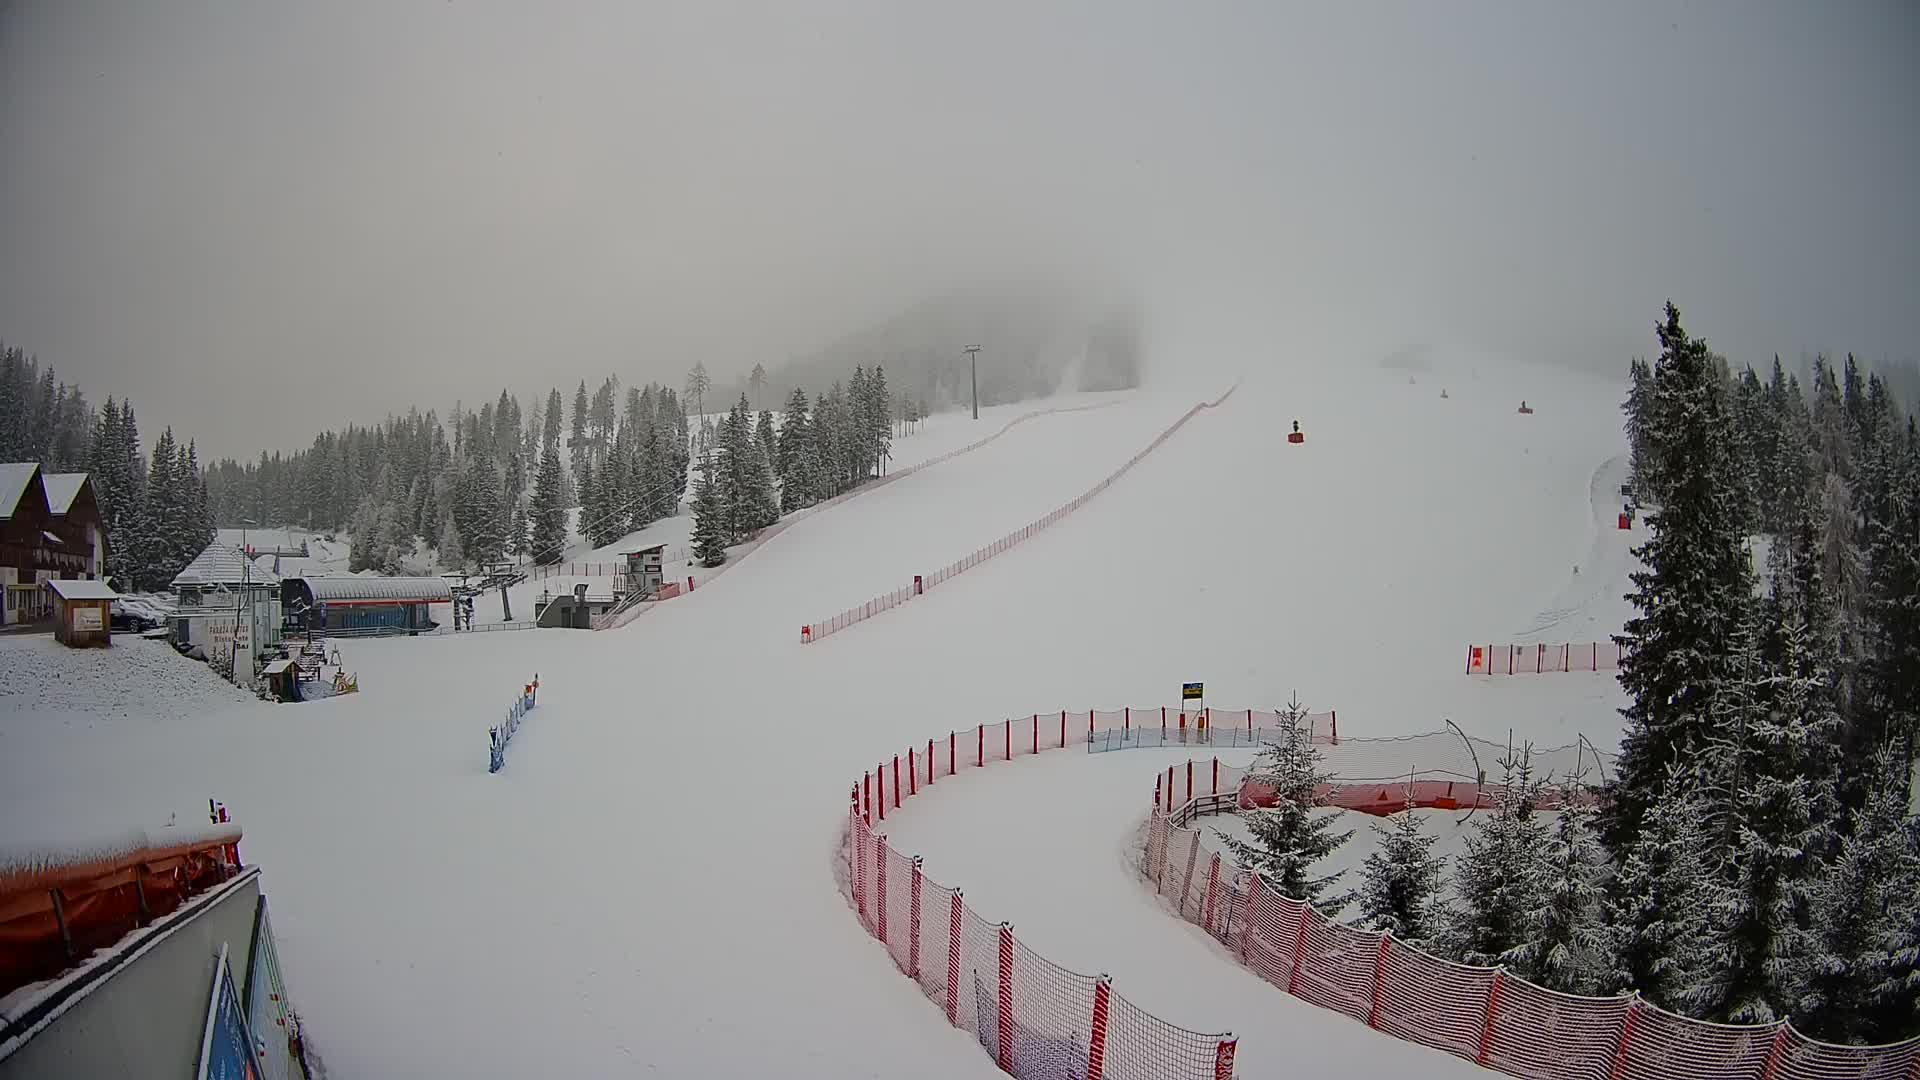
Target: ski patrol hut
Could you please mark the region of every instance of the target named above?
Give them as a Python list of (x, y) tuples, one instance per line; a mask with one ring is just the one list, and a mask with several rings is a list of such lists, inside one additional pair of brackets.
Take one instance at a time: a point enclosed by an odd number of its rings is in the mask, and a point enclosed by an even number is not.
[(57, 641), (70, 647), (106, 646), (110, 644), (111, 630), (111, 604), (119, 596), (105, 581), (56, 579), (45, 582), (45, 587), (52, 595), (55, 618), (54, 635)]
[(386, 577), (353, 575), (334, 577), (296, 577), (283, 580), (281, 598), (288, 628), (317, 635), (338, 634), (414, 634), (435, 630), (438, 624), (430, 618), (430, 604), (451, 604), (453, 597), (450, 585), (440, 577)]

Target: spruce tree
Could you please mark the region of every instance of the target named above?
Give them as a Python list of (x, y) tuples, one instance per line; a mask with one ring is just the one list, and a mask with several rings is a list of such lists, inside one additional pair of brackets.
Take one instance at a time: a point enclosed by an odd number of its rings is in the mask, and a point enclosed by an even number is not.
[(1895, 885), (1891, 893), (1901, 901), (1894, 905), (1892, 925), (1879, 934), (1879, 946), (1869, 958), (1876, 979), (1867, 993), (1874, 1030), (1871, 1037), (1883, 1042), (1920, 1034), (1920, 903), (1913, 903), (1914, 896), (1920, 896), (1920, 818), (1908, 817), (1901, 829)]
[(713, 459), (710, 455), (702, 458), (694, 485), (692, 539), (693, 555), (705, 567), (720, 566), (725, 560), (728, 543), (727, 526), (725, 520), (726, 508), (720, 497)]
[(1697, 777), (1675, 763), (1665, 775), (1666, 794), (1650, 806), (1646, 820), (1622, 860), (1609, 907), (1606, 936), (1608, 969), (1604, 988), (1616, 991), (1637, 990), (1654, 1004), (1675, 1008), (1678, 996), (1691, 985), (1702, 966), (1701, 951), (1711, 935), (1710, 914), (1724, 888), (1709, 855), (1709, 840), (1704, 826), (1705, 806), (1699, 794)]
[(813, 503), (813, 451), (811, 447), (811, 427), (808, 416), (808, 399), (804, 389), (796, 386), (788, 400), (785, 412), (777, 434), (777, 463), (782, 511), (790, 513)]
[(463, 569), (467, 564), (466, 558), (454, 518), (448, 514), (439, 533), (437, 548), (437, 560), (442, 567), (449, 570)]
[(1639, 612), (1615, 640), (1625, 648), (1619, 680), (1633, 701), (1622, 713), (1627, 722), (1611, 800), (1607, 834), (1615, 851), (1628, 847), (1671, 762), (1702, 747), (1712, 733), (1715, 697), (1727, 674), (1720, 646), (1737, 628), (1751, 587), (1731, 452), (1732, 434), (1715, 365), (1703, 341), (1687, 337), (1670, 302), (1658, 334), (1664, 348), (1656, 364), (1645, 432), (1648, 453), (1655, 466), (1648, 480), (1656, 510), (1647, 515), (1652, 537), (1633, 551), (1645, 568), (1629, 574), (1636, 590), (1629, 597)]
[(1650, 482), (1654, 467), (1648, 456), (1646, 428), (1653, 381), (1651, 371), (1643, 359), (1636, 357), (1631, 361), (1629, 393), (1622, 407), (1625, 418), (1625, 429), (1629, 446), (1628, 486), (1635, 502), (1644, 502), (1650, 494)]
[(1424, 819), (1414, 806), (1411, 787), (1403, 812), (1370, 825), (1378, 838), (1377, 848), (1364, 861), (1361, 884), (1356, 898), (1359, 926), (1389, 933), (1408, 944), (1418, 944), (1431, 937), (1437, 927), (1436, 917), (1444, 859), (1431, 851), (1438, 837), (1426, 831)]
[(1345, 871), (1315, 876), (1314, 867), (1352, 836), (1352, 831), (1334, 832), (1340, 820), (1338, 811), (1321, 811), (1323, 793), (1335, 780), (1322, 766), (1322, 751), (1312, 740), (1305, 709), (1295, 698), (1280, 714), (1279, 740), (1261, 749), (1247, 780), (1271, 788), (1276, 801), (1273, 807), (1240, 812), (1251, 836), (1251, 842), (1218, 833), (1243, 869), (1262, 874), (1268, 885), (1286, 896), (1311, 902), (1326, 910), (1339, 911), (1351, 897), (1327, 893)]
[(1903, 881), (1904, 839), (1901, 828), (1907, 789), (1896, 758), (1884, 748), (1873, 759), (1867, 797), (1829, 870), (1813, 884), (1806, 949), (1795, 977), (1796, 996), (1792, 1013), (1795, 1026), (1821, 1040), (1843, 1043), (1891, 1041), (1902, 1036), (1902, 1028), (1873, 995), (1880, 975), (1876, 952), (1896, 934), (1901, 911), (1913, 906), (1914, 888), (1920, 881)]
[(530, 550), (534, 563), (547, 565), (559, 562), (564, 551), (566, 536), (566, 509), (563, 503), (562, 478), (558, 447), (556, 443), (546, 448), (536, 477), (533, 491)]
[(491, 457), (483, 455), (472, 462), (467, 473), (467, 489), (465, 495), (467, 510), (466, 525), (461, 531), (467, 554), (481, 564), (501, 560), (505, 549), (505, 524), (501, 506), (501, 481), (499, 471)]
[(1550, 989), (1571, 994), (1591, 994), (1597, 989), (1605, 970), (1606, 940), (1603, 925), (1605, 897), (1606, 856), (1599, 842), (1594, 809), (1579, 784), (1570, 779), (1559, 787), (1560, 806), (1541, 861), (1542, 884), (1533, 907), (1526, 914), (1525, 941), (1507, 954), (1507, 961), (1520, 975)]
[(584, 498), (584, 490), (588, 469), (590, 441), (587, 432), (589, 400), (584, 381), (580, 380), (573, 402), (568, 448), (571, 456), (572, 475), (580, 498)]
[(1466, 964), (1489, 965), (1512, 962), (1514, 951), (1528, 942), (1529, 915), (1539, 907), (1544, 885), (1543, 851), (1547, 835), (1544, 823), (1536, 811), (1541, 783), (1533, 777), (1530, 747), (1502, 757), (1503, 778), (1490, 810), (1476, 817), (1474, 831), (1467, 836), (1464, 851), (1457, 860), (1453, 883), (1454, 906), (1440, 942), (1446, 950)]

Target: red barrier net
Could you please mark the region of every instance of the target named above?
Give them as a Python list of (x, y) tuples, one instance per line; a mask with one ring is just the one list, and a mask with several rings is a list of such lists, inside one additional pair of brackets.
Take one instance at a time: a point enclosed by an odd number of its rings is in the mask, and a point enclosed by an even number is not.
[(1213, 401), (1196, 404), (1144, 448), (1089, 490), (1026, 526), (1014, 531), (931, 573), (917, 576), (915, 582), (852, 607), (826, 619), (803, 626), (801, 636), (802, 643), (810, 643), (899, 606), (916, 596), (1014, 547), (1054, 524), (1105, 490), (1173, 436), (1178, 430), (1202, 411), (1221, 406), (1238, 384)]
[[(847, 892), (864, 927), (883, 944), (894, 963), (958, 1029), (976, 1034), (983, 1051), (1007, 1074), (1031, 1080), (1231, 1080), (1237, 1044), (1232, 1035), (1197, 1032), (1157, 1018), (1114, 992), (1110, 982), (1057, 966), (1018, 941), (1010, 924), (990, 922), (965, 904), (962, 894), (926, 877), (920, 860), (894, 851), (879, 831), (886, 817), (919, 791), (961, 771), (1049, 750), (1084, 747), (1108, 715), (1126, 726), (1137, 713), (1159, 725), (1160, 708), (1148, 710), (1066, 710), (1032, 714), (934, 738), (875, 764), (852, 789), (844, 854)], [(1202, 715), (1185, 715), (1197, 739)]]
[[(1559, 994), (1497, 969), (1463, 966), (1423, 952), (1381, 933), (1362, 931), (1328, 919), (1303, 902), (1280, 895), (1262, 879), (1222, 864), (1187, 823), (1197, 815), (1232, 810), (1236, 800), (1202, 791), (1169, 809), (1164, 793), (1168, 775), (1184, 781), (1185, 766), (1162, 773), (1145, 839), (1142, 874), (1183, 918), (1205, 929), (1262, 979), (1297, 996), (1393, 1035), (1529, 1080), (1836, 1080), (1913, 1080), (1920, 1067), (1920, 1038), (1874, 1047), (1841, 1046), (1811, 1040), (1786, 1022), (1752, 1026), (1716, 1025), (1673, 1014), (1632, 996), (1593, 998)], [(1209, 773), (1210, 763), (1193, 763)]]

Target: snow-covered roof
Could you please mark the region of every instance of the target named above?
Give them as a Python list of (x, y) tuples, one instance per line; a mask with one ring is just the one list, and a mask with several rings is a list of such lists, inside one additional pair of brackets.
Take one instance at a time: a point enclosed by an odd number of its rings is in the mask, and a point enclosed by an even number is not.
[(239, 586), (249, 582), (256, 587), (277, 586), (280, 579), (268, 569), (250, 565), (246, 556), (237, 547), (215, 542), (202, 551), (172, 581), (172, 587)]
[(51, 514), (62, 515), (68, 513), (75, 497), (88, 478), (88, 473), (42, 474), (42, 481)]
[(437, 577), (377, 577), (356, 575), (339, 577), (307, 577), (301, 579), (316, 602), (341, 603), (381, 601), (451, 602), (451, 588), (445, 580)]
[(34, 463), (0, 463), (0, 520), (10, 518), (15, 511), (21, 498), (31, 483), (39, 466)]
[(46, 587), (64, 600), (114, 600), (119, 598), (119, 594), (104, 581), (55, 579), (46, 581)]

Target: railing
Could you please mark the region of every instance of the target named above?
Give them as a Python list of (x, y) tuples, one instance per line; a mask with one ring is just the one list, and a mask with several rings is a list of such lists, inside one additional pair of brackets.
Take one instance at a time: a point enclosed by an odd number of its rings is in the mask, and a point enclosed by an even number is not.
[(489, 773), (498, 773), (504, 768), (506, 748), (519, 728), (521, 720), (536, 706), (539, 678), (537, 672), (532, 681), (523, 687), (523, 693), (510, 708), (502, 725), (489, 729)]
[(923, 754), (917, 745), (868, 772), (852, 790), (844, 852), (844, 886), (863, 926), (884, 945), (896, 965), (961, 1030), (971, 1032), (1002, 1071), (1029, 1080), (1075, 1077), (1104, 1080), (1232, 1080), (1237, 1041), (1232, 1034), (1201, 1033), (1161, 1020), (1114, 992), (1112, 979), (1073, 972), (1044, 959), (1015, 937), (1012, 924), (987, 920), (965, 904), (961, 891), (938, 884), (924, 874), (921, 858), (898, 853), (874, 827), (907, 798), (957, 772), (1048, 750), (1081, 746), (1097, 728), (1101, 712), (1091, 710), (1035, 714), (929, 740)]
[(1466, 673), (1470, 675), (1509, 675), (1572, 672), (1618, 671), (1625, 649), (1615, 642), (1589, 642), (1556, 644), (1470, 645), (1467, 650)]
[(1219, 407), (1237, 389), (1237, 383), (1214, 401), (1196, 404), (1144, 448), (1089, 490), (1032, 523), (1001, 538), (946, 566), (925, 575), (917, 575), (912, 583), (853, 607), (822, 621), (804, 625), (801, 629), (801, 642), (810, 643), (898, 606), (934, 587), (1019, 545), (1073, 512), (1104, 491), (1170, 438), (1184, 425), (1204, 410)]
[(1605, 998), (1568, 995), (1543, 988), (1504, 970), (1456, 964), (1377, 932), (1361, 930), (1327, 918), (1303, 901), (1282, 895), (1257, 874), (1241, 873), (1214, 851), (1203, 856), (1202, 830), (1187, 827), (1192, 818), (1245, 805), (1238, 788), (1197, 794), (1171, 810), (1165, 805), (1173, 779), (1157, 780), (1141, 873), (1185, 920), (1203, 928), (1258, 976), (1296, 996), (1397, 1036), (1527, 1080), (1839, 1080), (1909, 1080), (1920, 1073), (1920, 1038), (1874, 1047), (1843, 1046), (1811, 1040), (1786, 1022), (1749, 1026), (1719, 1025), (1690, 1019), (1645, 1002), (1636, 994)]

